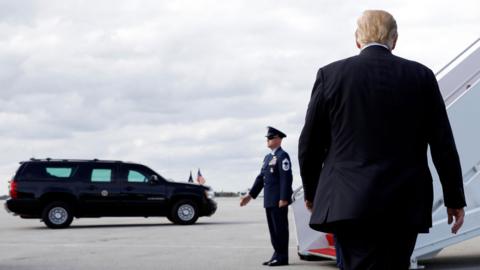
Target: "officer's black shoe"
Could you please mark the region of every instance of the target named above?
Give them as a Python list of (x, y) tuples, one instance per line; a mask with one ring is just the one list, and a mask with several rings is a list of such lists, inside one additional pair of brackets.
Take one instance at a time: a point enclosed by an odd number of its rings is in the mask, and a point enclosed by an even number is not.
[(268, 266), (281, 266), (288, 265), (288, 261), (281, 261), (277, 260), (273, 260), (269, 262)]
[(261, 264), (264, 265), (266, 265), (264, 266), (269, 265), (269, 263), (273, 260), (268, 260), (270, 261), (266, 261)]

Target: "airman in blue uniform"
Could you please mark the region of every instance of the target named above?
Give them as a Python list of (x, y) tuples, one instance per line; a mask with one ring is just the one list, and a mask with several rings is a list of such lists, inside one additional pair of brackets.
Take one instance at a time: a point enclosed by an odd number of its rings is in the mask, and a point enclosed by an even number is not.
[(292, 190), (292, 175), (291, 164), (289, 156), (281, 147), (282, 139), (287, 136), (282, 132), (272, 127), (268, 127), (267, 138), (267, 146), (271, 149), (271, 153), (265, 156), (261, 170), (254, 183), (249, 193), (241, 199), (240, 205), (244, 207), (252, 198), (256, 198), (263, 188), (264, 190), (264, 203), (272, 245), (274, 249), (271, 259), (263, 263), (263, 265), (274, 266), (288, 265), (288, 244), (289, 240), (288, 219), (288, 206), (291, 202)]

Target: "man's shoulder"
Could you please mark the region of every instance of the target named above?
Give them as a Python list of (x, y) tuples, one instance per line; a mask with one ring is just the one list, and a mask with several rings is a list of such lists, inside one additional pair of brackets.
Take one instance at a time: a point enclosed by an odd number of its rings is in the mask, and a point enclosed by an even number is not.
[(425, 71), (429, 71), (431, 72), (430, 68), (416, 61), (400, 57), (401, 56), (394, 55), (393, 56), (397, 61), (402, 63), (406, 65), (409, 65), (410, 67), (420, 69)]
[(349, 74), (352, 70), (356, 70), (359, 65), (360, 61), (361, 61), (358, 55), (357, 55), (341, 59), (330, 63), (320, 68), (317, 73), (317, 79), (321, 78), (322, 80), (330, 78), (336, 78), (340, 77), (345, 74)]
[(282, 149), (284, 148), (279, 148), (275, 154), (277, 156), (280, 158), (281, 157), (285, 157), (289, 158), (289, 154), (284, 150)]
[(411, 60), (397, 56), (394, 56), (397, 62), (397, 67), (402, 70), (407, 71), (405, 74), (408, 74), (410, 77), (418, 79), (431, 81), (436, 80), (434, 72), (429, 68), (423, 64), (413, 60)]
[(346, 58), (335, 61), (328, 64), (320, 68), (320, 70), (326, 71), (335, 70), (344, 65), (354, 60), (357, 56), (352, 56), (347, 58)]

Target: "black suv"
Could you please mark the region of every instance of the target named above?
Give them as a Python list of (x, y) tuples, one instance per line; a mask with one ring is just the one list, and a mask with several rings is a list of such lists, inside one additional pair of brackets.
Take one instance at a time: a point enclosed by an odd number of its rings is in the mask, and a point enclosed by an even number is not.
[(74, 217), (133, 216), (165, 216), (175, 224), (193, 224), (201, 216), (211, 216), (216, 210), (217, 204), (213, 199), (213, 191), (208, 187), (195, 184), (181, 183), (168, 181), (151, 169), (143, 165), (128, 162), (97, 160), (74, 160), (33, 159), (22, 162), (14, 177), (10, 182), (10, 197), (5, 204), (7, 210), (19, 215), (23, 218), (41, 218), (49, 228), (64, 228), (70, 225)]

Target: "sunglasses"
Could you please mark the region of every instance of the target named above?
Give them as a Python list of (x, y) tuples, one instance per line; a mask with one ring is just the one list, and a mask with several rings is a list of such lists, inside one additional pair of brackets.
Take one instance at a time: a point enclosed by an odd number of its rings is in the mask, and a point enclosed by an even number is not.
[(272, 136), (267, 136), (267, 139), (270, 140), (275, 139), (273, 138), (278, 138), (278, 136), (274, 135), (270, 135)]

